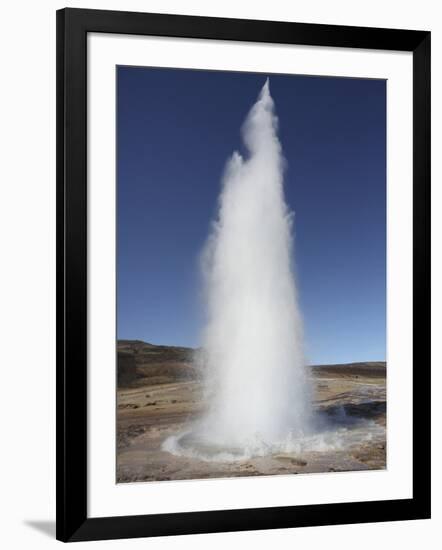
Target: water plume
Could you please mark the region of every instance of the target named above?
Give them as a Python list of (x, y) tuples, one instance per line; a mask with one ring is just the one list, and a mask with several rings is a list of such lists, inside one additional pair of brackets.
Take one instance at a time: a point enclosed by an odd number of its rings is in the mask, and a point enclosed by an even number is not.
[(203, 272), (207, 310), (207, 322), (203, 335), (203, 356), (206, 400), (208, 409), (204, 416), (194, 427), (167, 443), (168, 451), (180, 446), (192, 453), (198, 449), (219, 459), (240, 458), (272, 452), (303, 436), (309, 430), (311, 394), (304, 361), (302, 320), (298, 302), (294, 271), (293, 213), (285, 203), (283, 181), (285, 163), (278, 135), (278, 119), (267, 79), (243, 126), (242, 134), (247, 156), (235, 152), (227, 163), (219, 200), (219, 209), (203, 254)]

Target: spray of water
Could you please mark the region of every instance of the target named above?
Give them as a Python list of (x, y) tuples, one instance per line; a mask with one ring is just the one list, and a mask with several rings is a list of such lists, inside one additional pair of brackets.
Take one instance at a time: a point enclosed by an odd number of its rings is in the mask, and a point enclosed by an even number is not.
[(228, 162), (219, 199), (219, 211), (203, 254), (203, 272), (206, 290), (208, 318), (203, 337), (205, 382), (208, 411), (201, 421), (178, 439), (168, 442), (169, 450), (179, 445), (194, 454), (195, 449), (216, 449), (213, 456), (226, 459), (230, 456), (241, 458), (273, 451), (300, 437), (308, 431), (311, 399), (303, 352), (302, 320), (299, 309), (293, 267), (293, 214), (285, 203), (283, 185), (284, 159), (277, 134), (278, 124), (267, 79), (243, 126), (243, 140), (248, 153), (245, 159), (236, 151)]
[(220, 198), (219, 214), (205, 252), (205, 266), (209, 319), (204, 338), (208, 369), (208, 391), (211, 407), (209, 424), (213, 438), (237, 446), (257, 439), (271, 443), (292, 432), (300, 432), (307, 423), (308, 393), (302, 346), (302, 323), (297, 300), (292, 264), (292, 225), (293, 217), (284, 200), (283, 187), (283, 170), (284, 162), (280, 143), (277, 136), (277, 120), (267, 80), (246, 120), (243, 130), (244, 142), (250, 155), (245, 159), (235, 152), (228, 164)]

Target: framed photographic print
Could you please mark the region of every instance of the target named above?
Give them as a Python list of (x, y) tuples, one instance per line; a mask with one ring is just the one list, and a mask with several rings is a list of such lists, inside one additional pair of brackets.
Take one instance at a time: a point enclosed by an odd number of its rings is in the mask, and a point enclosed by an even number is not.
[(430, 32), (74, 9), (63, 9), (57, 13), (57, 539), (71, 541), (430, 518)]

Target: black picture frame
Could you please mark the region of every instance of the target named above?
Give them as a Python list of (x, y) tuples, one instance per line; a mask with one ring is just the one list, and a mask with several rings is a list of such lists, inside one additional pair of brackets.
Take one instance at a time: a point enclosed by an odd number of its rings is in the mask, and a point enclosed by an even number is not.
[[(78, 541), (323, 525), (419, 519), (430, 518), (430, 32), (420, 31), (279, 22), (77, 9), (64, 9), (57, 12), (57, 429), (57, 535), (60, 541)], [(413, 414), (413, 498), (408, 499), (181, 513), (111, 517), (88, 518), (87, 505), (87, 246), (87, 36), (89, 32), (213, 39), (336, 47), (407, 51), (413, 54)]]

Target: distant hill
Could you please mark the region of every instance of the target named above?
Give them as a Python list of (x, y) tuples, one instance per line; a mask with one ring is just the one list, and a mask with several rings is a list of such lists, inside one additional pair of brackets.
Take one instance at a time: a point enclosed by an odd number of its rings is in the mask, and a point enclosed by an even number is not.
[(118, 370), (118, 383), (119, 387), (135, 386), (146, 384), (152, 385), (176, 382), (181, 380), (197, 378), (197, 371), (193, 364), (194, 351), (192, 348), (154, 345), (137, 340), (119, 340), (117, 346)]
[(363, 376), (361, 377), (368, 376), (374, 378), (386, 376), (386, 362), (382, 361), (377, 361), (375, 362), (359, 362), (343, 364), (319, 365), (315, 365), (311, 367), (314, 374), (318, 376)]
[[(192, 348), (184, 347), (155, 345), (138, 340), (119, 340), (117, 344), (118, 387), (135, 387), (145, 385), (151, 385), (173, 383), (186, 380), (197, 380), (200, 376), (200, 370), (196, 365), (194, 360), (198, 350)], [(386, 377), (386, 362), (361, 362), (356, 363), (327, 365), (315, 365), (311, 367), (314, 375), (318, 377), (355, 376)]]

